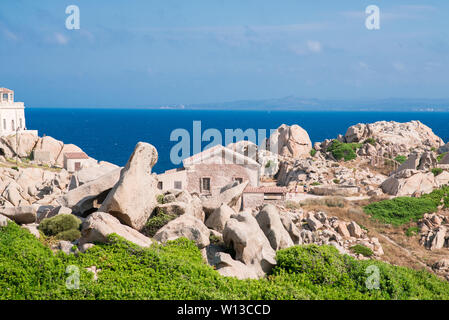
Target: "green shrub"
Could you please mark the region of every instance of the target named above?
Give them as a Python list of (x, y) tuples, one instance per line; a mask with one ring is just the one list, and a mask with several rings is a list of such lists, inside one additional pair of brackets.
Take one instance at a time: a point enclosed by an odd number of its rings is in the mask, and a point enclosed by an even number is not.
[(310, 185), (315, 186), (317, 186), (321, 184), (318, 182), (314, 182)]
[(313, 148), (312, 148), (310, 152), (310, 154), (313, 158), (317, 152), (317, 150)]
[(437, 156), (437, 161), (440, 162), (447, 153), (447, 152), (443, 153), (442, 153)]
[(64, 240), (72, 242), (73, 241), (80, 238), (81, 237), (81, 233), (79, 230), (75, 229), (68, 229), (70, 230), (63, 231), (59, 233), (56, 235), (56, 239), (60, 240)]
[(368, 143), (374, 146), (376, 145), (376, 140), (373, 138), (367, 138), (363, 143), (363, 144), (367, 144)]
[(437, 176), (443, 172), (443, 169), (441, 168), (432, 168), (431, 171), (434, 175), (435, 176)]
[(335, 179), (332, 181), (336, 184), (340, 184), (340, 180), (339, 179)]
[(60, 233), (70, 230), (78, 230), (81, 224), (81, 220), (75, 216), (70, 214), (61, 214), (51, 218), (47, 218), (42, 221), (39, 225), (38, 229), (42, 231), (46, 236), (56, 236)]
[(359, 244), (355, 245), (350, 248), (355, 254), (361, 254), (366, 257), (371, 257), (374, 253), (371, 249), (363, 245)]
[(326, 150), (332, 153), (333, 157), (337, 160), (345, 159), (343, 160), (348, 161), (355, 159), (357, 156), (355, 151), (362, 146), (362, 144), (356, 143), (343, 143), (337, 140), (333, 140), (331, 146)]
[(266, 164), (265, 163), (265, 168), (269, 168), (274, 164), (272, 160), (268, 160)]
[(415, 226), (413, 227), (411, 227), (407, 229), (405, 233), (407, 237), (409, 237), (417, 235), (419, 232), (419, 228)]
[(160, 195), (157, 195), (156, 199), (159, 204), (164, 204), (164, 195), (162, 194), (158, 194)]
[(395, 198), (372, 203), (364, 207), (364, 211), (375, 219), (379, 221), (397, 226), (413, 221), (417, 221), (423, 217), (424, 213), (437, 212), (437, 206), (432, 199), (407, 197), (398, 197)]
[(394, 160), (401, 164), (403, 164), (407, 159), (407, 157), (403, 155), (399, 155), (395, 157)]
[[(109, 300), (163, 299), (174, 300), (236, 300), (245, 299), (258, 300), (353, 299), (357, 300), (374, 299), (449, 299), (449, 283), (440, 279), (426, 271), (417, 271), (372, 260), (358, 261), (346, 255), (340, 255), (334, 247), (312, 245), (291, 247), (277, 252), (277, 265), (268, 277), (257, 280), (239, 280), (235, 278), (224, 277), (204, 262), (200, 251), (192, 240), (180, 239), (163, 244), (155, 244), (147, 248), (141, 248), (115, 235), (110, 235), (107, 244), (98, 244), (86, 252), (76, 255), (54, 254), (31, 234), (14, 223), (0, 229), (0, 300), (82, 300), (86, 299)], [(66, 282), (71, 273), (66, 273), (68, 265), (78, 267), (80, 279), (80, 287), (76, 290), (67, 289)], [(367, 283), (371, 274), (369, 267), (378, 267), (380, 279), (379, 290), (367, 288)], [(97, 281), (93, 281), (93, 274), (85, 269), (94, 265), (100, 270)]]
[(142, 231), (144, 234), (150, 237), (153, 237), (159, 229), (166, 225), (168, 222), (178, 217), (177, 215), (173, 214), (167, 214), (162, 208), (158, 208), (155, 213), (148, 220), (145, 226)]

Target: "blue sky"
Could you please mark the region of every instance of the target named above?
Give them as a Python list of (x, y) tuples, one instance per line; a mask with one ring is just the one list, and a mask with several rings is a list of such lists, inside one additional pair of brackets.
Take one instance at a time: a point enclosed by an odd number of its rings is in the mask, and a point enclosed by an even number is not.
[[(17, 98), (32, 107), (137, 107), (216, 102), (246, 99), (266, 99), (292, 95), (307, 98), (335, 99), (416, 98), (448, 98), (449, 72), (449, 1), (357, 0), (333, 1), (263, 0), (126, 0), (1, 0), (0, 9), (0, 85), (15, 90)], [(365, 7), (373, 4), (379, 6), (381, 13), (381, 30), (370, 31), (365, 28)], [(73, 4), (78, 5), (81, 13), (81, 30), (69, 30), (65, 29), (66, 7)]]

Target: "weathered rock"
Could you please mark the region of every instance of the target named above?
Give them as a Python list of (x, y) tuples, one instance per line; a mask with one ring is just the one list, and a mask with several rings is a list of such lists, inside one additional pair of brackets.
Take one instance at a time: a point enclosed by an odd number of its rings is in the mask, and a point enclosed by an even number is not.
[(346, 223), (342, 222), (339, 222), (337, 227), (337, 231), (341, 236), (345, 238), (349, 238), (351, 236), (348, 230)]
[(301, 236), (300, 231), (296, 225), (294, 223), (290, 216), (286, 214), (280, 214), (280, 218), (283, 225), (289, 234), (292, 240), (295, 245), (302, 244), (302, 240)]
[(206, 221), (206, 226), (219, 232), (223, 232), (225, 226), (227, 221), (230, 219), (233, 214), (235, 214), (235, 211), (227, 205), (223, 204), (222, 206), (218, 208), (210, 215)]
[(157, 188), (157, 179), (151, 173), (152, 167), (156, 164), (158, 157), (156, 149), (151, 145), (147, 143), (139, 142), (136, 146), (133, 153), (121, 173), (119, 181), (109, 193), (99, 209), (101, 211), (110, 213), (124, 223), (138, 230), (142, 229), (156, 206), (157, 205), (156, 196), (159, 192)]
[(434, 175), (430, 172), (426, 173), (414, 170), (403, 170), (387, 178), (381, 185), (383, 192), (391, 195), (400, 196), (410, 196), (416, 193), (428, 193), (432, 192), (437, 185), (436, 184)]
[(5, 216), (9, 218), (19, 224), (28, 224), (36, 222), (37, 216), (37, 210), (36, 206), (22, 206), (18, 207), (14, 207), (0, 208), (0, 214)]
[(7, 217), (1, 214), (0, 215), (0, 227), (4, 227), (7, 226), (8, 222), (12, 221)]
[(223, 204), (225, 204), (232, 208), (236, 212), (240, 211), (241, 202), (241, 198), (244, 190), (248, 184), (248, 181), (239, 184), (238, 183), (234, 183), (224, 187), (222, 191), (217, 195), (213, 197), (203, 200), (202, 203), (203, 209), (207, 216), (209, 215)]
[(74, 189), (82, 185), (100, 178), (100, 177), (113, 171), (119, 169), (119, 167), (113, 164), (106, 162), (100, 162), (97, 166), (84, 167), (80, 170), (74, 173), (71, 178), (69, 185), (69, 190)]
[(223, 233), (223, 240), (228, 247), (232, 247), (236, 253), (236, 259), (242, 262), (246, 265), (254, 270), (258, 277), (262, 277), (266, 273), (270, 271), (272, 267), (276, 264), (275, 259), (275, 252), (272, 248), (268, 240), (262, 230), (261, 230), (257, 221), (251, 214), (244, 212), (234, 215), (227, 222)]
[(58, 201), (59, 204), (66, 207), (72, 208), (75, 213), (83, 213), (93, 208), (97, 200), (105, 197), (110, 191), (116, 185), (120, 178), (121, 168), (112, 171), (104, 175), (97, 179), (84, 184), (79, 187), (69, 191), (62, 197)]
[(309, 227), (312, 231), (315, 231), (323, 227), (323, 224), (312, 215), (310, 215), (306, 220)]
[(73, 248), (73, 244), (71, 242), (63, 240), (60, 240), (55, 244), (51, 246), (51, 249), (54, 250), (59, 250), (63, 252), (68, 255), (70, 254), (74, 254), (75, 253), (72, 248)]
[(309, 156), (310, 152), (312, 148), (312, 144), (308, 134), (304, 129), (297, 125), (288, 126), (283, 124), (274, 132), (271, 135), (267, 142), (267, 150), (278, 154), (282, 156), (297, 158)]
[(79, 246), (78, 248), (81, 253), (84, 253), (91, 248), (95, 246), (93, 243), (84, 243), (80, 245)]
[(38, 224), (34, 223), (30, 224), (22, 225), (22, 229), (23, 228), (27, 230), (33, 235), (37, 238), (39, 239), (40, 238), (40, 234), (38, 228), (37, 229), (38, 225)]
[(420, 170), (428, 170), (435, 167), (437, 163), (437, 160), (433, 152), (424, 152), (421, 156), (420, 160), (419, 161), (419, 165), (417, 169)]
[(447, 229), (443, 226), (440, 226), (436, 231), (435, 235), (432, 241), (430, 249), (432, 250), (437, 249), (441, 249), (444, 247)]
[(247, 266), (243, 263), (237, 260), (232, 259), (232, 258), (229, 254), (222, 252), (216, 254), (216, 268), (219, 273), (223, 276), (230, 277), (234, 277), (240, 279), (257, 279), (258, 277), (257, 273), (251, 268)]
[(347, 226), (347, 228), (349, 232), (352, 237), (359, 238), (362, 236), (363, 232), (361, 228), (356, 222), (352, 221)]
[(278, 250), (282, 249), (287, 248), (294, 245), (294, 244), (289, 234), (283, 225), (279, 215), (279, 212), (275, 206), (268, 204), (263, 207), (261, 211), (257, 214), (256, 219), (260, 227), (269, 241), (271, 246), (274, 250)]
[(32, 151), (35, 146), (38, 139), (36, 135), (28, 133), (18, 133), (19, 138), (16, 143), (16, 134), (14, 134), (9, 136), (5, 136), (0, 138), (0, 146), (3, 150), (5, 154), (8, 158), (13, 158), (16, 154), (20, 157), (28, 157), (31, 155)]
[(412, 121), (404, 123), (400, 123), (392, 121), (381, 121), (369, 124), (359, 124), (349, 127), (345, 135), (346, 142), (362, 142), (368, 138), (373, 138), (377, 140), (380, 145), (396, 145), (400, 147), (400, 150), (407, 151), (411, 148), (439, 148), (444, 144), (441, 138), (440, 138), (433, 133), (432, 129), (418, 121)]
[(85, 243), (92, 243), (97, 242), (104, 243), (108, 242), (108, 236), (114, 233), (122, 237), (131, 242), (143, 247), (147, 247), (152, 244), (152, 240), (130, 227), (125, 225), (122, 225), (118, 219), (107, 213), (101, 212), (94, 212), (82, 223), (82, 236), (79, 241), (81, 245)]
[(56, 158), (57, 159), (64, 146), (63, 142), (57, 140), (49, 136), (44, 136), (46, 137), (39, 138), (34, 149), (35, 153), (37, 151), (48, 152), (49, 154), (49, 164), (53, 166), (56, 162)]
[(195, 242), (200, 249), (206, 247), (210, 242), (209, 237), (210, 233), (209, 229), (205, 226), (203, 222), (196, 218), (192, 215), (184, 214), (175, 219), (170, 221), (163, 227), (154, 235), (154, 239), (160, 242), (164, 242), (184, 237)]

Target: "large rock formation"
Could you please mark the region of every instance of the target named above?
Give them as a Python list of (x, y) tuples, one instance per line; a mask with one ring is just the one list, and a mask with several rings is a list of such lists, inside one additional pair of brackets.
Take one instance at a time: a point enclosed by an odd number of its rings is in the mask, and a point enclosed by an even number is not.
[(420, 171), (416, 170), (406, 169), (392, 175), (382, 183), (381, 187), (383, 192), (395, 196), (410, 196), (416, 194), (431, 193), (433, 189), (438, 188), (448, 183), (449, 179), (449, 175), (446, 171), (435, 177), (433, 173)]
[(101, 212), (94, 212), (82, 223), (82, 236), (79, 240), (80, 244), (99, 242), (106, 243), (110, 234), (114, 233), (122, 237), (131, 242), (143, 247), (148, 247), (153, 243), (152, 240), (130, 227), (121, 224), (119, 220), (107, 213)]
[(276, 131), (272, 133), (270, 137), (267, 141), (267, 150), (278, 154), (282, 156), (288, 157), (297, 158), (308, 156), (312, 148), (312, 144), (308, 134), (304, 129), (297, 125), (290, 126), (283, 124)]
[(118, 168), (104, 175), (97, 179), (84, 184), (68, 192), (58, 200), (59, 204), (66, 207), (72, 208), (74, 212), (82, 214), (94, 208), (98, 208), (102, 201), (119, 180), (122, 169)]
[(219, 232), (223, 232), (225, 226), (227, 221), (231, 218), (231, 216), (235, 214), (235, 211), (227, 205), (223, 204), (222, 206), (218, 208), (210, 215), (206, 221), (206, 226), (210, 228)]
[(278, 250), (282, 249), (287, 248), (294, 245), (294, 244), (288, 232), (284, 227), (280, 217), (278, 209), (273, 205), (269, 204), (264, 206), (261, 211), (257, 214), (256, 219), (265, 235), (269, 241), (271, 246), (274, 250)]
[(226, 204), (237, 212), (240, 210), (241, 202), (241, 198), (244, 190), (248, 184), (248, 181), (241, 183), (235, 182), (224, 187), (222, 189), (220, 193), (214, 197), (203, 199), (202, 203), (204, 212), (206, 213), (206, 216), (210, 215), (213, 211), (222, 206), (222, 204)]
[(49, 136), (44, 136), (38, 140), (36, 145), (33, 151), (37, 151), (48, 152), (49, 154), (50, 165), (55, 165), (58, 158), (63, 148), (64, 144), (64, 143)]
[(157, 180), (151, 173), (152, 168), (156, 163), (158, 159), (157, 151), (154, 146), (147, 143), (139, 142), (136, 146), (134, 151), (121, 173), (120, 179), (113, 189), (111, 190), (99, 209), (101, 211), (110, 213), (124, 223), (138, 230), (142, 229), (156, 206), (157, 205), (156, 196), (159, 192), (157, 188)]
[(169, 222), (159, 230), (157, 232), (154, 236), (154, 239), (160, 242), (164, 242), (184, 237), (195, 242), (200, 250), (210, 244), (209, 237), (210, 233), (209, 229), (205, 226), (203, 222), (196, 218), (192, 215), (184, 214)]
[(275, 252), (271, 246), (270, 243), (261, 229), (256, 219), (250, 214), (250, 213), (242, 212), (234, 216), (227, 222), (223, 234), (223, 240), (226, 245), (233, 248), (236, 253), (236, 259), (240, 261), (249, 267), (251, 267), (258, 276), (261, 277), (268, 273), (275, 264)]
[(372, 138), (382, 145), (397, 145), (401, 151), (408, 152), (411, 148), (424, 149), (437, 148), (441, 147), (444, 143), (441, 138), (440, 138), (433, 133), (432, 129), (418, 121), (413, 121), (404, 123), (400, 123), (392, 121), (381, 121), (369, 124), (364, 124), (360, 123), (356, 125), (349, 127), (344, 137), (346, 142), (362, 142), (368, 138)]

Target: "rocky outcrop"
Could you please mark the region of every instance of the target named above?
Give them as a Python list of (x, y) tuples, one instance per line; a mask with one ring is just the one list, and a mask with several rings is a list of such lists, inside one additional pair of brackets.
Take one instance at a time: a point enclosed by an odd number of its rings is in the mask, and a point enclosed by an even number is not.
[(223, 205), (215, 210), (214, 211), (208, 218), (205, 223), (207, 227), (208, 227), (221, 233), (224, 229), (227, 221), (231, 218), (231, 216), (235, 214), (235, 211), (227, 205), (223, 203)]
[(184, 214), (173, 220), (169, 222), (159, 230), (157, 232), (154, 236), (154, 239), (160, 242), (165, 242), (183, 237), (184, 237), (195, 242), (197, 246), (201, 249), (207, 246), (210, 242), (209, 237), (210, 233), (209, 229), (205, 226), (203, 222), (196, 218), (192, 215)]
[(0, 227), (4, 227), (7, 226), (7, 225), (11, 220), (7, 217), (1, 214), (0, 215)]
[(308, 156), (312, 148), (312, 144), (308, 134), (304, 129), (297, 125), (290, 126), (283, 124), (276, 131), (272, 133), (270, 137), (267, 141), (267, 150), (285, 157), (299, 158)]
[(86, 167), (81, 168), (81, 169), (73, 174), (70, 180), (69, 186), (69, 190), (74, 189), (82, 185), (95, 180), (101, 177), (106, 174), (120, 168), (113, 164), (106, 162), (99, 162), (98, 165)]
[(49, 154), (49, 161), (51, 165), (55, 165), (58, 158), (64, 146), (64, 143), (49, 136), (44, 136), (38, 140), (36, 145), (33, 151), (36, 152), (48, 152)]
[(349, 127), (344, 137), (346, 142), (362, 142), (368, 138), (372, 138), (382, 145), (394, 145), (398, 146), (398, 151), (408, 152), (411, 148), (419, 150), (429, 150), (432, 148), (439, 148), (444, 144), (441, 138), (440, 138), (433, 133), (432, 129), (418, 121), (413, 121), (404, 123), (400, 123), (392, 121), (381, 121), (369, 124), (364, 124), (360, 123), (356, 125)]
[(213, 197), (203, 199), (202, 202), (203, 209), (207, 217), (215, 210), (219, 208), (223, 204), (227, 205), (237, 212), (240, 210), (241, 202), (241, 198), (244, 190), (248, 184), (248, 181), (241, 183), (235, 182), (226, 186), (222, 188), (221, 192), (217, 195)]
[(234, 277), (240, 279), (257, 279), (258, 275), (253, 268), (249, 267), (240, 261), (232, 259), (232, 257), (228, 254), (223, 252), (219, 252), (215, 257), (214, 265), (219, 273), (223, 276)]
[(152, 168), (156, 163), (158, 159), (158, 155), (156, 149), (151, 145), (147, 143), (139, 142), (136, 146), (133, 153), (121, 173), (120, 179), (114, 187), (109, 193), (99, 209), (100, 211), (107, 212), (116, 217), (125, 224), (139, 230), (143, 228), (146, 222), (152, 213), (157, 204), (156, 196), (159, 192), (157, 188), (157, 180), (151, 173)]
[(270, 243), (261, 229), (256, 219), (249, 212), (242, 212), (231, 217), (231, 218), (226, 224), (223, 234), (223, 240), (226, 246), (233, 248), (236, 253), (236, 259), (253, 269), (259, 278), (268, 273), (275, 264), (275, 252), (271, 246)]
[(110, 191), (116, 185), (120, 178), (121, 170), (120, 168), (112, 171), (104, 175), (97, 179), (84, 184), (68, 192), (58, 200), (59, 204), (66, 207), (72, 208), (75, 213), (83, 214), (84, 212), (88, 212), (94, 208), (98, 208), (102, 201)]
[(394, 174), (387, 179), (382, 183), (381, 187), (384, 193), (391, 195), (398, 196), (410, 196), (416, 194), (430, 193), (435, 188), (439, 187), (440, 180), (436, 180), (434, 174), (430, 172), (422, 172), (422, 171), (406, 169)]
[(445, 248), (449, 248), (449, 217), (447, 214), (427, 213), (423, 217), (418, 223), (420, 231), (420, 243), (429, 250), (433, 250)]
[(261, 211), (257, 214), (256, 219), (260, 227), (269, 241), (271, 246), (274, 250), (278, 250), (287, 248), (294, 245), (294, 244), (289, 234), (285, 228), (280, 218), (279, 212), (277, 208), (273, 205), (268, 204), (264, 206)]
[(35, 135), (30, 133), (20, 133), (18, 141), (16, 141), (16, 134), (8, 136), (0, 137), (0, 149), (2, 149), (5, 156), (9, 158), (13, 158), (16, 154), (20, 157), (30, 157), (31, 154), (39, 138)]
[(5, 216), (19, 224), (30, 224), (36, 222), (37, 218), (37, 210), (36, 206), (22, 206), (18, 207), (14, 207), (0, 208), (0, 215), (1, 215)]
[(79, 240), (80, 244), (97, 242), (104, 243), (108, 242), (108, 236), (114, 233), (133, 243), (146, 248), (152, 244), (152, 240), (130, 227), (122, 224), (118, 219), (107, 213), (103, 212), (93, 212), (82, 224), (82, 236)]

